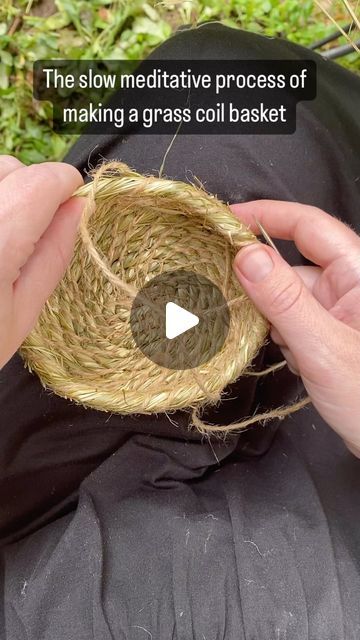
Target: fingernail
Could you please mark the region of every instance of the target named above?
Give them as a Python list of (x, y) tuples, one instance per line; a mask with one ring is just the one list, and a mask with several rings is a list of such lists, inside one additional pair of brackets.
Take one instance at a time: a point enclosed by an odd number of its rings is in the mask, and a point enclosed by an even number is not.
[(252, 245), (251, 247), (247, 247), (241, 250), (237, 255), (235, 259), (235, 269), (241, 275), (251, 282), (257, 283), (263, 280), (270, 274), (274, 266), (273, 260), (264, 247), (260, 246), (256, 246)]

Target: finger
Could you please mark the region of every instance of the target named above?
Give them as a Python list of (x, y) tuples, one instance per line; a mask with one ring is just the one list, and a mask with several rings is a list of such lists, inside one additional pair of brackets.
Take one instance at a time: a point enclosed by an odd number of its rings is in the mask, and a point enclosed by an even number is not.
[(24, 166), (19, 160), (12, 156), (8, 155), (0, 155), (0, 181), (4, 179), (8, 175), (14, 171)]
[(300, 376), (299, 370), (296, 362), (293, 355), (290, 350), (286, 347), (280, 347), (281, 352), (285, 359), (288, 367), (291, 372), (292, 373), (297, 376)]
[(272, 326), (270, 331), (270, 335), (271, 339), (275, 344), (281, 348), (286, 346), (285, 341), (279, 332), (276, 328)]
[(338, 258), (351, 253), (358, 255), (360, 248), (360, 238), (353, 230), (336, 218), (314, 207), (297, 203), (266, 200), (231, 205), (232, 211), (255, 232), (260, 233), (255, 218), (259, 221), (269, 235), (274, 238), (293, 240), (301, 253), (312, 262), (324, 268)]
[(300, 277), (304, 283), (307, 288), (312, 292), (313, 292), (315, 286), (319, 278), (323, 272), (322, 268), (311, 266), (294, 266), (293, 269)]
[(292, 373), (296, 375), (300, 375), (298, 366), (295, 359), (293, 355), (286, 344), (283, 338), (277, 330), (273, 327), (271, 327), (270, 335), (271, 339), (279, 348), (282, 354), (287, 362), (288, 367)]
[[(76, 238), (78, 227), (85, 201), (85, 198), (72, 198), (60, 207), (47, 230), (37, 244), (34, 252), (22, 270), (13, 288), (15, 311), (15, 318), (19, 320), (18, 333), (25, 338), (33, 327), (42, 308), (62, 277), (71, 259)], [(28, 313), (24, 315), (24, 308)]]
[[(296, 266), (292, 268), (299, 275), (306, 286), (320, 303), (326, 309), (336, 318), (340, 321), (356, 330), (360, 331), (360, 278), (355, 278), (353, 283), (349, 278), (351, 273), (350, 268), (350, 264), (346, 273), (349, 287), (354, 286), (342, 294), (341, 291), (342, 287), (345, 290), (341, 283), (342, 273), (337, 274), (337, 280), (334, 281), (334, 293), (331, 289), (326, 280), (319, 282), (319, 279), (324, 272), (319, 267), (305, 266)], [(358, 272), (354, 271), (355, 275)]]
[(340, 321), (358, 331), (360, 331), (360, 283), (359, 285), (347, 292), (341, 299), (337, 301), (335, 305), (330, 308), (330, 313)]
[(75, 190), (83, 181), (79, 172), (73, 166), (63, 163), (45, 163), (16, 169), (0, 182), (0, 254), (1, 264), (0, 277), (1, 281), (15, 280), (18, 276), (18, 270), (22, 267), (33, 252), (37, 242), (47, 229), (60, 205), (71, 197)]
[(263, 245), (252, 245), (240, 250), (235, 260), (234, 267), (236, 275), (245, 290), (258, 308), (269, 320), (272, 325), (281, 335), (287, 347), (293, 354), (299, 368), (307, 368), (309, 364), (319, 370), (321, 365), (317, 362), (322, 359), (326, 366), (338, 321), (330, 315), (314, 297), (304, 284), (299, 275), (270, 247)]

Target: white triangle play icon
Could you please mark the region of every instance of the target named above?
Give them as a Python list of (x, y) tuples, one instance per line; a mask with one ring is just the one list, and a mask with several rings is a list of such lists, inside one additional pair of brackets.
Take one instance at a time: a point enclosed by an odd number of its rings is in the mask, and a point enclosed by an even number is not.
[(195, 315), (173, 302), (166, 303), (166, 338), (173, 339), (199, 324), (199, 317)]

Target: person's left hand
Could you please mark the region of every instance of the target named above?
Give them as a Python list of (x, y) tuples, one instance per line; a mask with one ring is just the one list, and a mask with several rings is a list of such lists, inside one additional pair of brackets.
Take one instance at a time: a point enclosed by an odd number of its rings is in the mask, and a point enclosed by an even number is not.
[(83, 199), (71, 197), (75, 190), (83, 181), (79, 172), (69, 164), (61, 163), (43, 163), (26, 167), (12, 156), (0, 156), (0, 368), (7, 362), (20, 346), (33, 327), (46, 301), (60, 280), (71, 258), (84, 203)]

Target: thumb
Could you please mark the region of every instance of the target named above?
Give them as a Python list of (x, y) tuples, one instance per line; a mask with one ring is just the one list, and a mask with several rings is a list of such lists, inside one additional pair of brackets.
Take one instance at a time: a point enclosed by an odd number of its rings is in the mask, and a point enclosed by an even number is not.
[[(259, 310), (280, 333), (286, 344), (295, 357), (299, 369), (312, 369), (314, 364), (317, 368), (321, 360), (326, 364), (329, 356), (330, 346), (333, 341), (335, 319), (321, 305), (314, 297), (295, 270), (279, 255), (270, 247), (259, 243), (248, 246), (240, 250), (235, 259), (234, 270), (242, 286)], [(322, 348), (325, 353), (320, 353)]]

